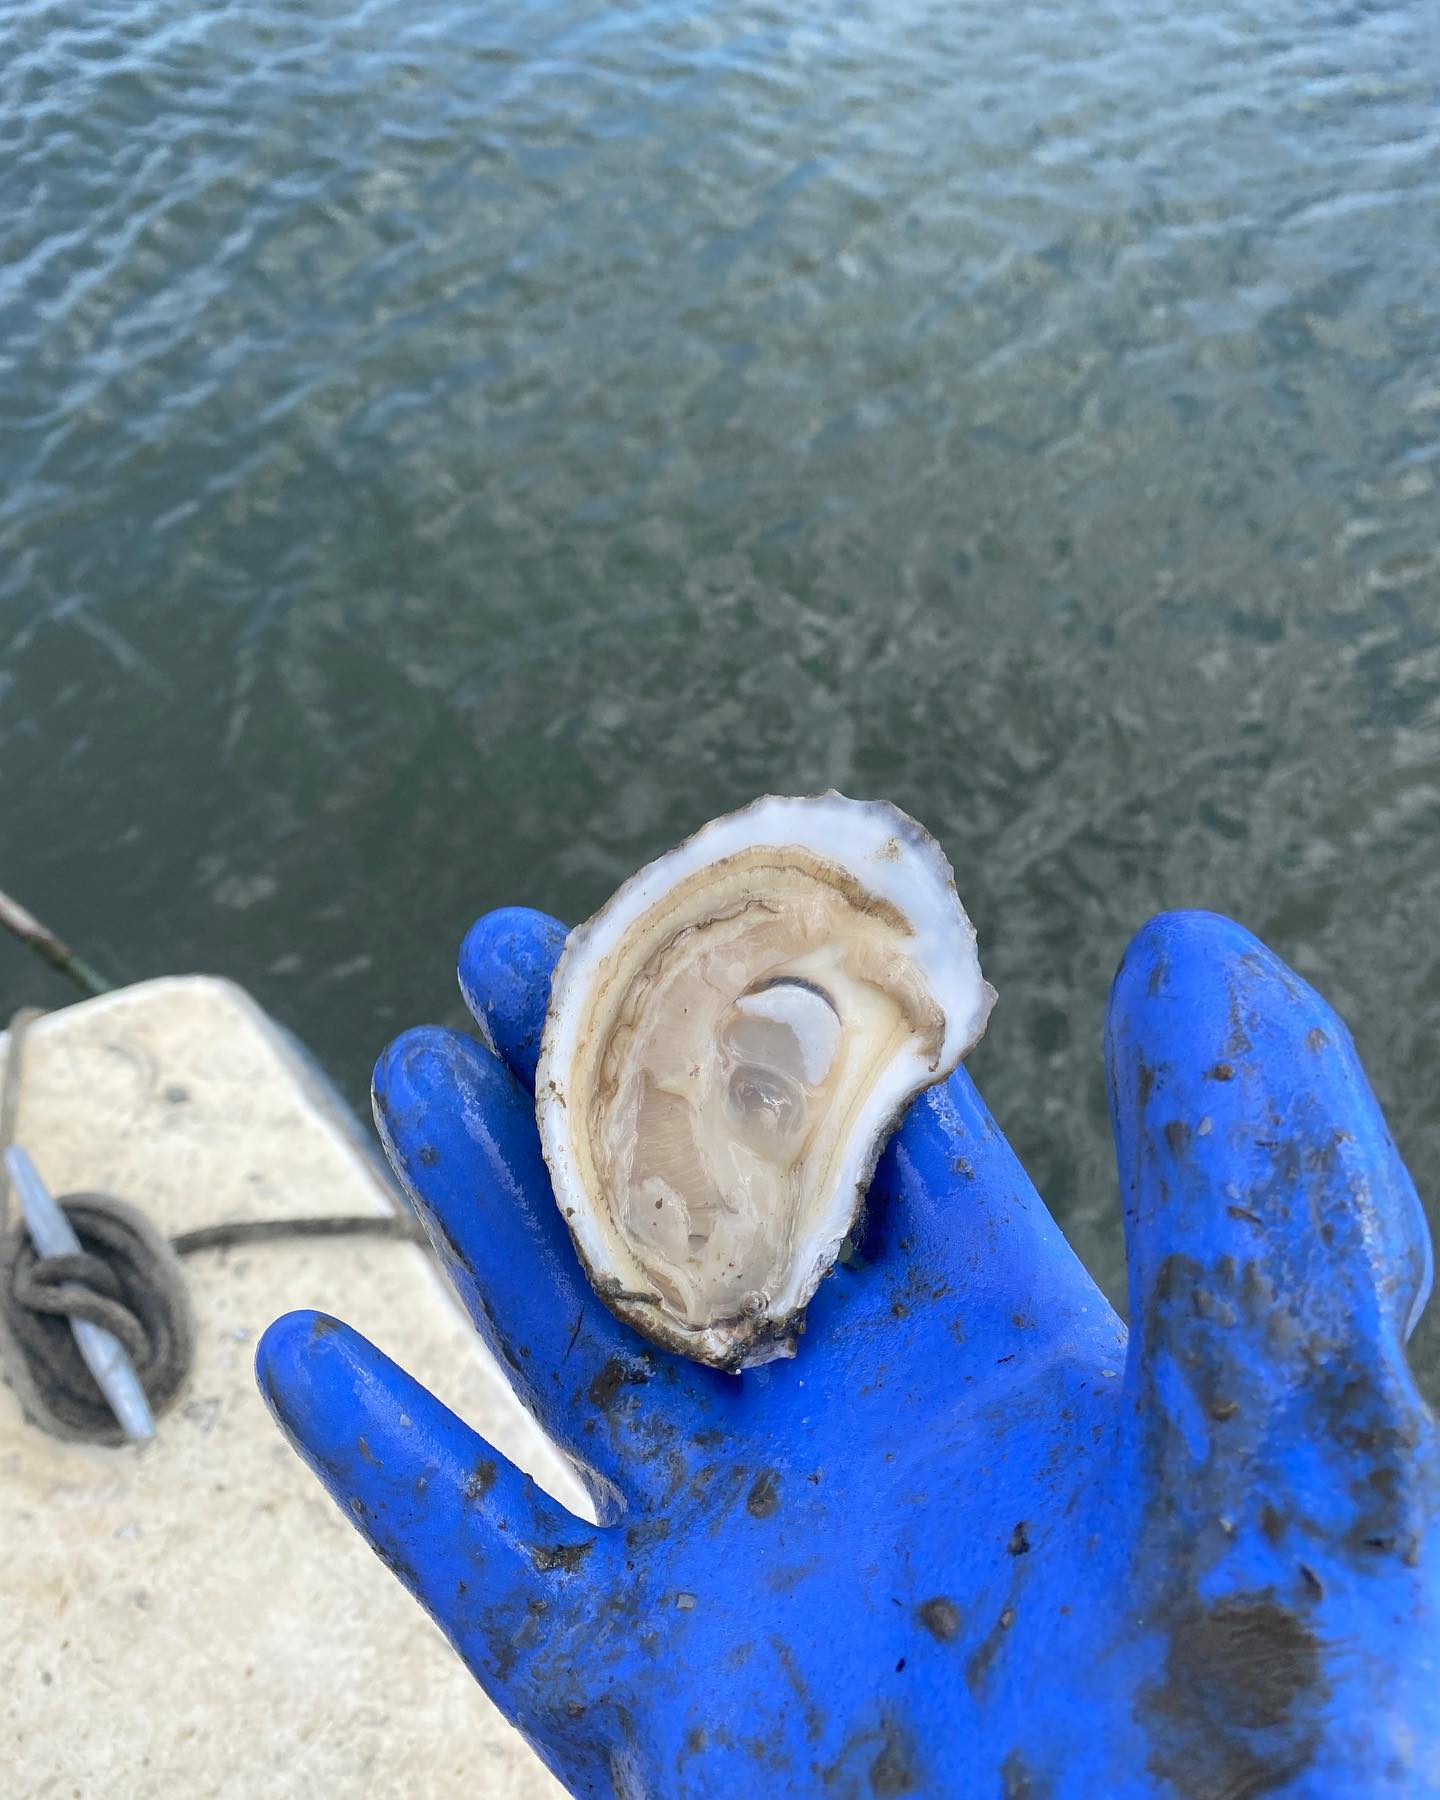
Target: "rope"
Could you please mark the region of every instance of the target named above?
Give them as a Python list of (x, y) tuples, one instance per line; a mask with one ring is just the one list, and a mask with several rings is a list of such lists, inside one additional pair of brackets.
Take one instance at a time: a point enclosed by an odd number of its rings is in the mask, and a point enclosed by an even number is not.
[(21, 1218), (11, 1223), (9, 1184), (2, 1153), (14, 1138), (26, 1033), (40, 1012), (26, 1008), (12, 1020), (0, 1099), (0, 1364), (28, 1419), (60, 1439), (118, 1445), (126, 1440), (79, 1353), (69, 1321), (85, 1318), (111, 1332), (127, 1350), (156, 1417), (172, 1403), (190, 1373), (195, 1347), (194, 1319), (180, 1257), (204, 1250), (291, 1239), (360, 1235), (424, 1244), (425, 1235), (417, 1220), (397, 1215), (324, 1216), (283, 1220), (229, 1221), (165, 1238), (137, 1207), (101, 1193), (70, 1194), (58, 1200), (82, 1248), (78, 1255), (39, 1257)]
[(171, 1245), (135, 1207), (105, 1194), (71, 1194), (60, 1203), (82, 1247), (78, 1255), (40, 1257), (20, 1221), (9, 1232), (5, 1252), (0, 1309), (14, 1354), (6, 1357), (7, 1374), (31, 1420), (63, 1439), (117, 1444), (126, 1440), (81, 1356), (69, 1321), (87, 1319), (111, 1332), (126, 1349), (156, 1415), (174, 1400), (190, 1371), (194, 1350), (194, 1320), (183, 1272)]

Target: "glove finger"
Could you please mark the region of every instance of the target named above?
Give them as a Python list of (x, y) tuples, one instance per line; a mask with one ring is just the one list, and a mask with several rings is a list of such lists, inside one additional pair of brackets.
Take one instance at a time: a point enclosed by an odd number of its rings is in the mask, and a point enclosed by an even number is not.
[(467, 933), (460, 950), (458, 972), (462, 995), (489, 1043), (527, 1090), (533, 1092), (552, 975), (566, 941), (567, 927), (545, 913), (524, 907), (507, 907), (482, 915)]
[[(1413, 1451), (1431, 1432), (1401, 1348), (1429, 1293), (1432, 1257), (1423, 1214), (1343, 1024), (1325, 1002), (1249, 932), (1215, 914), (1163, 914), (1136, 936), (1115, 979), (1107, 1028), (1107, 1051), (1127, 1235), (1132, 1331), (1126, 1377), (1139, 1449), (1158, 1480), (1211, 1506), (1279, 1505), (1277, 1488), (1303, 1487), (1318, 1507), (1327, 1488), (1331, 1504), (1323, 1525), (1380, 1542), (1403, 1537)], [(1217, 1496), (1206, 1482), (1236, 1483), (1236, 1494)]]
[(612, 1518), (621, 1499), (651, 1503), (671, 1489), (693, 1455), (692, 1435), (718, 1423), (728, 1404), (724, 1377), (655, 1350), (607, 1310), (584, 1275), (553, 1197), (539, 1146), (532, 1099), (495, 1055), (473, 1040), (439, 1028), (421, 1028), (405, 1034), (382, 1055), (374, 1076), (375, 1115), (385, 1147), (475, 1325), (506, 1370), (517, 1394), (584, 1474), (602, 1519)]
[(371, 1547), (429, 1613), (503, 1712), (521, 1726), (548, 1762), (574, 1777), (568, 1742), (588, 1701), (585, 1643), (615, 1571), (608, 1534), (577, 1519), (542, 1492), (417, 1382), (352, 1329), (322, 1314), (296, 1311), (275, 1321), (262, 1336), (255, 1365), (261, 1391), (280, 1428)]
[(821, 1288), (811, 1311), (810, 1332), (835, 1337), (843, 1357), (881, 1328), (890, 1342), (906, 1338), (923, 1355), (981, 1364), (1033, 1353), (1041, 1343), (1063, 1340), (1119, 1368), (1125, 1336), (1123, 1327), (1056, 1225), (963, 1067), (915, 1100), (879, 1162), (869, 1197), (859, 1268), (842, 1264)]

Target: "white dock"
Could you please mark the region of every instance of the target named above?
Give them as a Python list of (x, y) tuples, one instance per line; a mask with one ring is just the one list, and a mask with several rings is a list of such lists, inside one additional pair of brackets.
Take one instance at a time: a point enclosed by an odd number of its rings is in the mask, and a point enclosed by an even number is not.
[[(343, 1237), (199, 1253), (184, 1261), (198, 1322), (195, 1367), (188, 1386), (147, 1447), (111, 1449), (60, 1443), (24, 1422), (12, 1392), (0, 1386), (0, 1537), (7, 1551), (0, 1621), (0, 1758), (6, 1795), (29, 1797), (373, 1796), (546, 1800), (563, 1792), (481, 1693), (428, 1619), (366, 1548), (277, 1432), (256, 1390), (251, 1364), (258, 1333), (281, 1311), (308, 1305), (334, 1312), (373, 1339), (567, 1505), (586, 1509), (577, 1482), (501, 1378), (424, 1250), (404, 1243)], [(144, 983), (45, 1017), (28, 1032), (17, 1133), (54, 1193), (97, 1188), (138, 1204), (165, 1233), (230, 1220), (393, 1210), (392, 1197), (342, 1110), (277, 1027), (240, 988), (192, 976)]]

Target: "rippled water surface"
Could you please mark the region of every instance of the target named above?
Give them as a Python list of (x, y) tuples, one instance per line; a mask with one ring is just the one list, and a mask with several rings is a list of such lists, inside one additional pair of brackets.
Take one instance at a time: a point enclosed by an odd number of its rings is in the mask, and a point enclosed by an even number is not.
[[(477, 911), (514, 899), (581, 916), (637, 864), (705, 818), (768, 788), (890, 794), (934, 828), (954, 858), (1003, 1002), (974, 1069), (1037, 1181), (1113, 1294), (1123, 1268), (1099, 1047), (1106, 984), (1130, 932), (1157, 908), (1206, 904), (1244, 919), (1321, 986), (1349, 1017), (1417, 1179), (1440, 1198), (1440, 508), (1440, 39), (1433, 4), (917, 1), (458, 6), (0, 2), (0, 876), (118, 979), (194, 967), (234, 974), (302, 1034), (358, 1099), (375, 1050), (405, 1022), (459, 1018), (452, 949)], [(62, 993), (0, 944), (0, 1002)]]

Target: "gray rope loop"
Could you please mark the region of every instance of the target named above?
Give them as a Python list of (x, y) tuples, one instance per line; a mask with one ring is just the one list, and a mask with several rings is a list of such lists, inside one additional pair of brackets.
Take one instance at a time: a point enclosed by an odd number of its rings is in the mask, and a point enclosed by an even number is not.
[[(61, 1439), (117, 1445), (126, 1441), (76, 1345), (70, 1321), (87, 1320), (111, 1332), (128, 1353), (156, 1417), (171, 1404), (184, 1383), (194, 1359), (196, 1327), (179, 1256), (268, 1242), (360, 1236), (423, 1244), (427, 1240), (418, 1220), (408, 1213), (231, 1221), (195, 1228), (167, 1240), (138, 1209), (110, 1195), (82, 1192), (59, 1200), (82, 1248), (78, 1254), (40, 1257), (22, 1221), (11, 1227), (9, 1185), (0, 1161), (0, 1372), (19, 1398), (27, 1419)], [(25, 1008), (13, 1018), (0, 1086), (0, 1151), (14, 1140), (23, 1044), (37, 1013)]]
[(59, 1437), (108, 1444), (123, 1442), (123, 1436), (81, 1356), (70, 1327), (71, 1319), (86, 1319), (111, 1331), (128, 1352), (156, 1416), (175, 1399), (189, 1371), (194, 1355), (194, 1322), (180, 1263), (168, 1240), (135, 1208), (109, 1195), (76, 1193), (59, 1201), (82, 1247), (80, 1254), (40, 1258), (22, 1225), (15, 1226), (0, 1252), (0, 1323), (15, 1349), (8, 1372), (26, 1413)]

